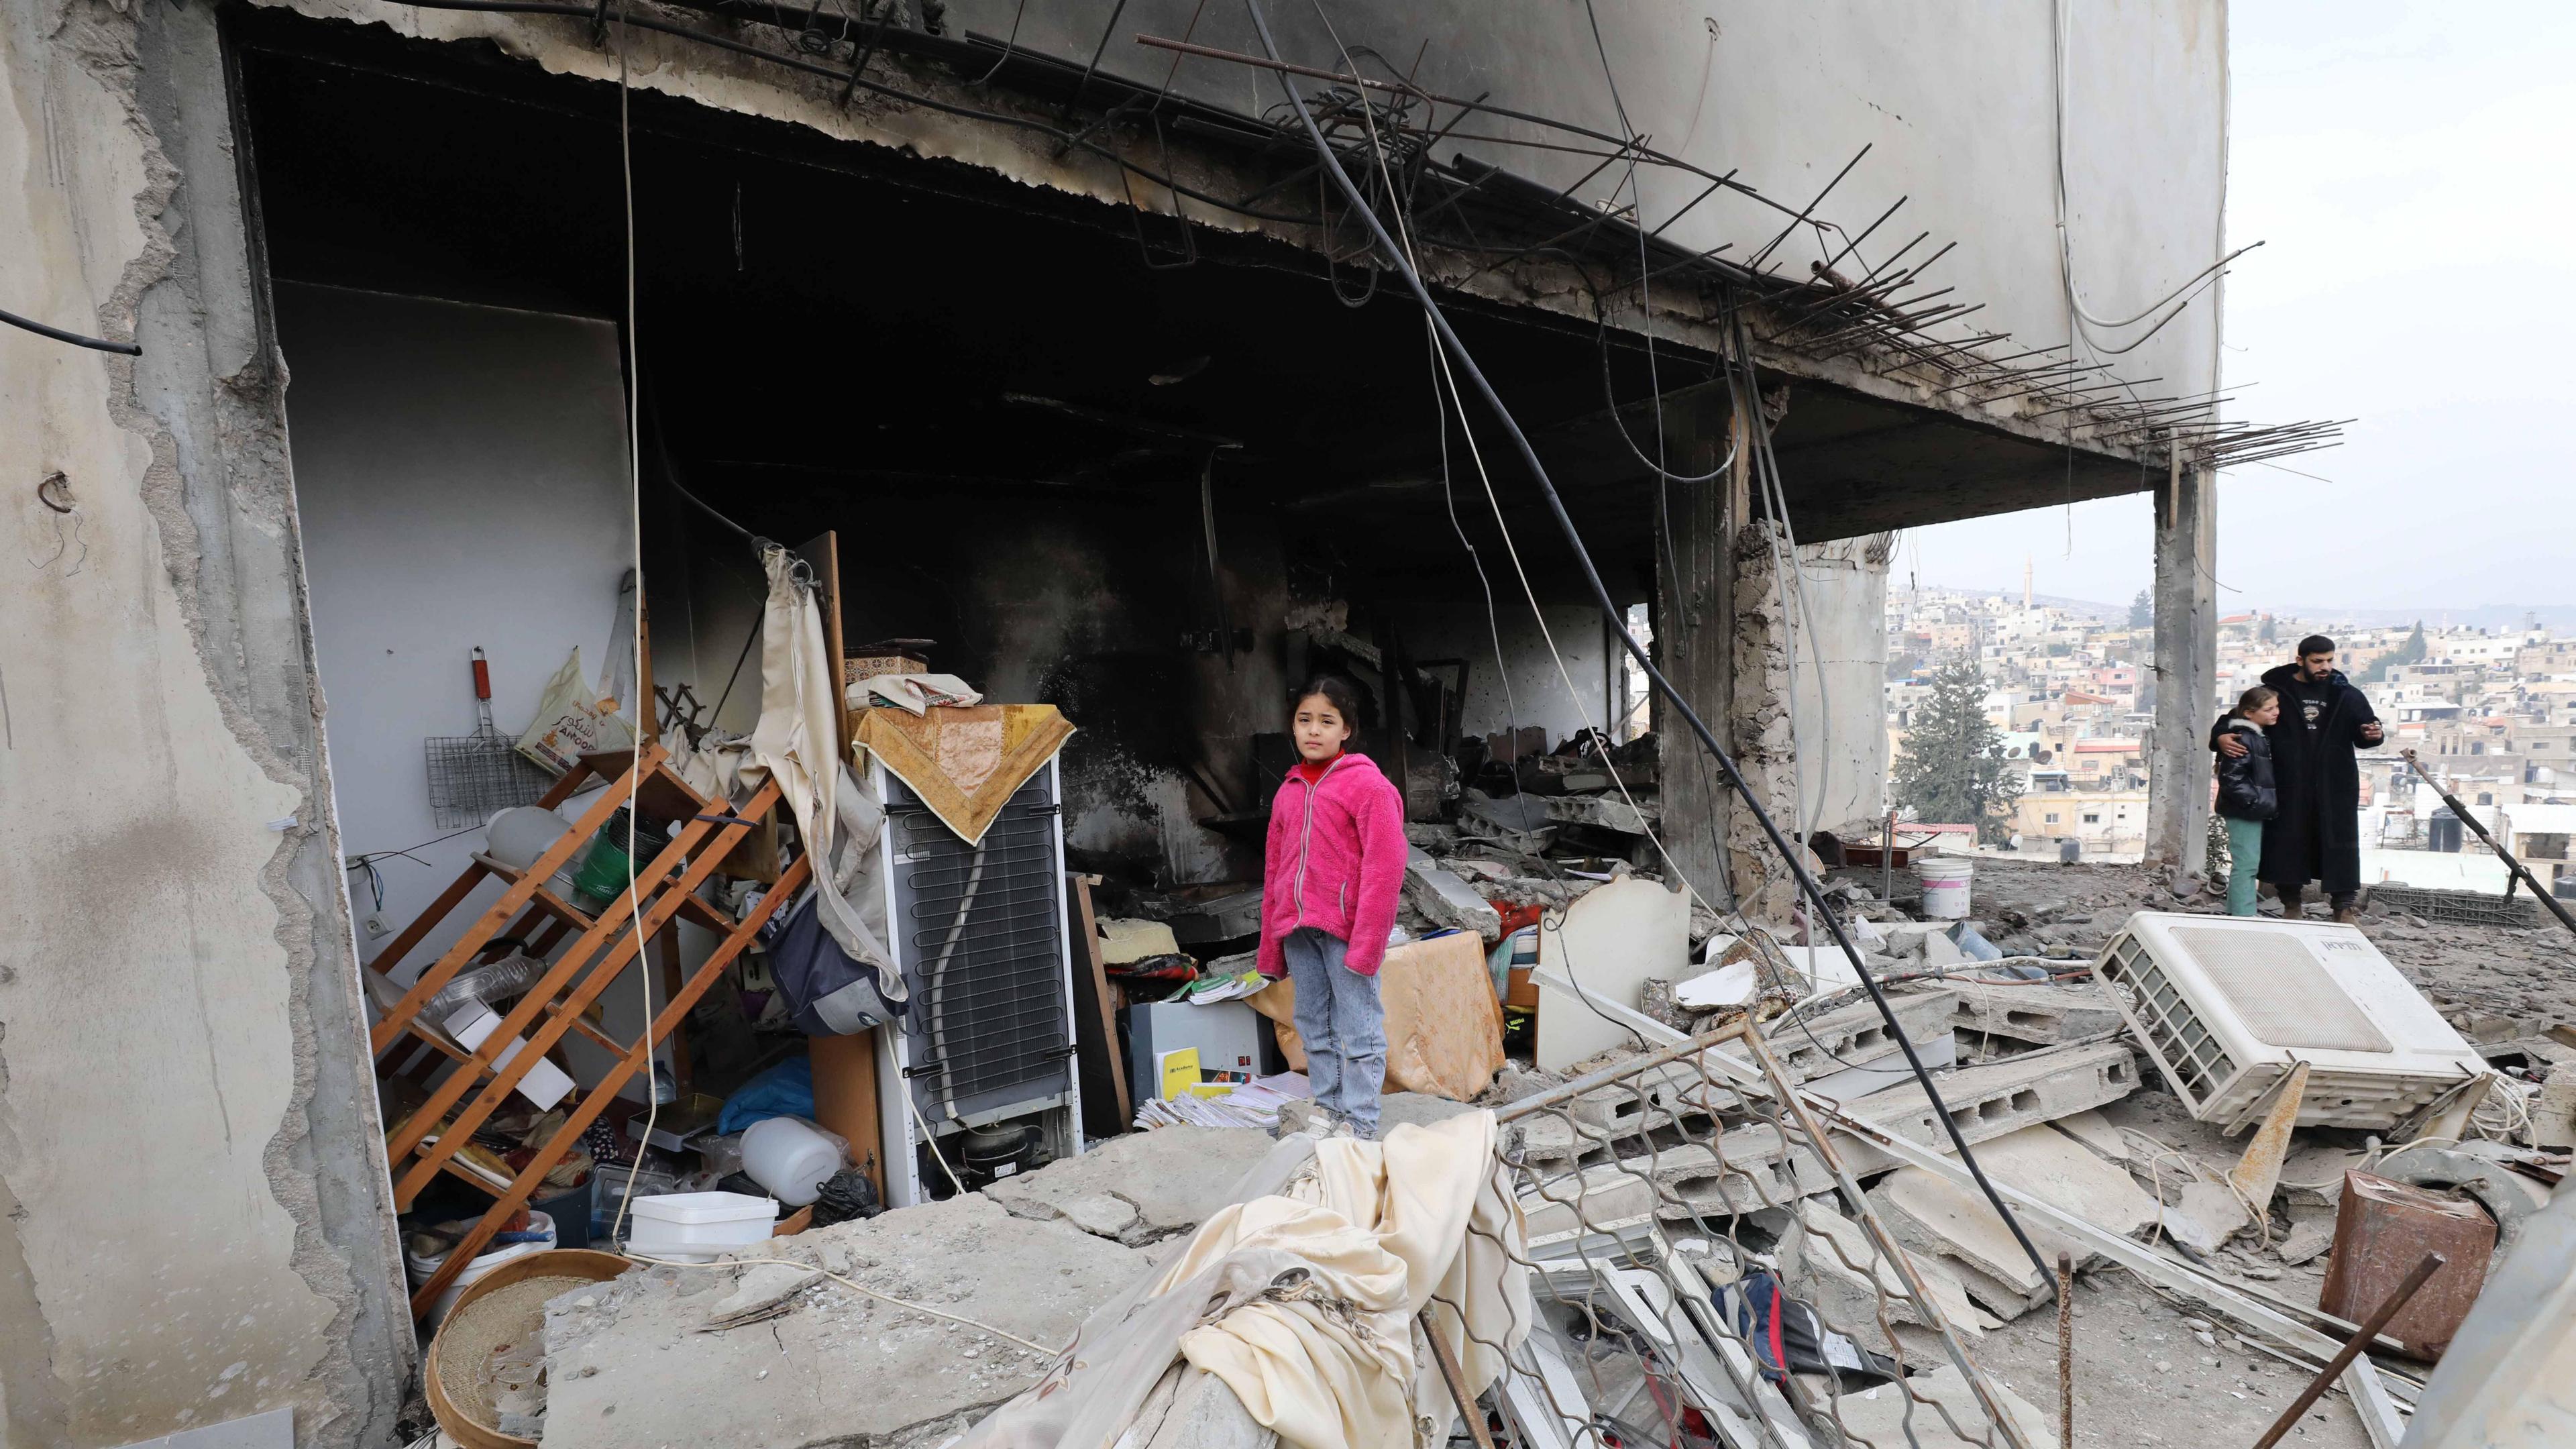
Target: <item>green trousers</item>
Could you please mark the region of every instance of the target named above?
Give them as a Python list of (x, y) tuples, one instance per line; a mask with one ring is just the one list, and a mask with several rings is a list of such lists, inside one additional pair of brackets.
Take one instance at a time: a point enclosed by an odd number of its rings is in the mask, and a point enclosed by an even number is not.
[(2257, 914), (2258, 869), (2261, 861), (2264, 821), (2224, 817), (2228, 835), (2230, 863), (2228, 890), (2229, 913), (2234, 916), (2253, 916)]

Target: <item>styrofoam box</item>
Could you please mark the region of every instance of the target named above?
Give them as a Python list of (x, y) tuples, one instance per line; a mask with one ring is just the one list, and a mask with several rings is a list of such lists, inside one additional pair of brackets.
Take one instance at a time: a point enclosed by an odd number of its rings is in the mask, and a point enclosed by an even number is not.
[(761, 1244), (771, 1236), (779, 1206), (774, 1199), (727, 1192), (697, 1192), (636, 1198), (629, 1211), (628, 1250), (640, 1256), (704, 1261)]
[(2311, 1067), (2297, 1124), (2384, 1130), (2487, 1069), (2483, 1060), (2356, 927), (2345, 924), (2141, 911), (2112, 939), (2094, 968), (2170, 1086), (2198, 1120), (2234, 1125), (2267, 1110), (2271, 1089), (2300, 1061)]

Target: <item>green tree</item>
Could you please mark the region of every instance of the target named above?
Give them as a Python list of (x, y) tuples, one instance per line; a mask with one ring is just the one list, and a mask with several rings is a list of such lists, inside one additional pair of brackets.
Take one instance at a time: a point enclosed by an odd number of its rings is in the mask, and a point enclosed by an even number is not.
[(2418, 621), (2405, 641), (2396, 649), (2375, 659), (2360, 676), (2358, 683), (2372, 683), (2384, 681), (2389, 666), (2419, 662), (2425, 657), (2427, 646), (2422, 624)]
[(2006, 838), (2021, 785), (2006, 767), (2000, 735), (1983, 710), (1988, 684), (1975, 661), (1961, 657), (1940, 665), (1931, 680), (1929, 697), (1912, 711), (1907, 735), (1892, 773), (1895, 802), (1916, 820), (1935, 823), (1968, 823), (1976, 825), (1980, 842), (1999, 843)]
[(2258, 641), (2264, 643), (2272, 643), (2277, 641), (2277, 622), (2275, 616), (2268, 613), (2261, 616), (2256, 635)]
[(2154, 617), (2153, 599), (2150, 590), (2142, 588), (2134, 597), (2129, 607), (2128, 626), (2132, 629), (2152, 629)]

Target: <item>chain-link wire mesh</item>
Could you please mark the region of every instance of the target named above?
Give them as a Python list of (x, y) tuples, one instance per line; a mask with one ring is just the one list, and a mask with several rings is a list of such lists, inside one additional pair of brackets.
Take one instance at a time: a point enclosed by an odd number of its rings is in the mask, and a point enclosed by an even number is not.
[[(2034, 1449), (1963, 1346), (1914, 1264), (1889, 1233), (1760, 1036), (1742, 1020), (1563, 1085), (1498, 1111), (1500, 1165), (1528, 1213), (1527, 1253), (1505, 1252), (1531, 1274), (1538, 1322), (1493, 1343), (1512, 1366), (1492, 1396), (1511, 1443), (1531, 1449), (1607, 1449), (1643, 1445), (1737, 1449), (1905, 1449), (1919, 1442)], [(1783, 1353), (1744, 1312), (1743, 1278), (1770, 1269), (1784, 1224), (1803, 1234), (1805, 1263), (1845, 1284), (1843, 1322), (1812, 1302), (1827, 1334), (1874, 1355), (1894, 1378), (1867, 1391), (1835, 1374), (1773, 1372)], [(1845, 1413), (1859, 1392), (1874, 1394), (1868, 1428)], [(1913, 1378), (1947, 1368), (1946, 1393), (1926, 1392)], [(1454, 1305), (1435, 1303), (1434, 1313), (1454, 1325)], [(1890, 1429), (1886, 1395), (1900, 1404)]]

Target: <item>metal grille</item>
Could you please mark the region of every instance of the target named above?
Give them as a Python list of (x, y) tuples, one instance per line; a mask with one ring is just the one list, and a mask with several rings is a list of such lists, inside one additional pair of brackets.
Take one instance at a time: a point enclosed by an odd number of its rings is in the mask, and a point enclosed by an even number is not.
[(2430, 922), (2535, 928), (2544, 924), (2539, 903), (2523, 895), (2511, 898), (2474, 892), (2441, 890), (2382, 885), (2370, 887), (2367, 898), (2375, 908), (2410, 913)]
[(978, 846), (968, 846), (896, 780), (889, 803), (898, 953), (914, 996), (908, 1020), (913, 1074), (923, 1111), (933, 1120), (967, 1118), (1067, 1091), (1072, 1042), (1063, 994), (1064, 944), (1054, 811), (1043, 772), (1013, 796)]
[[(1532, 1274), (1538, 1323), (1517, 1344), (1482, 1340), (1510, 1365), (1493, 1398), (1517, 1445), (1601, 1449), (1614, 1444), (1765, 1446), (1774, 1449), (1851, 1445), (1887, 1449), (1948, 1436), (1990, 1449), (2036, 1449), (1965, 1351), (1914, 1264), (1888, 1233), (1817, 1120), (1760, 1040), (1741, 1021), (1501, 1109), (1498, 1163), (1530, 1215), (1527, 1250), (1500, 1249)], [(1779, 1245), (1767, 1232), (1795, 1221), (1805, 1236), (1804, 1261), (1852, 1287), (1841, 1301), (1868, 1304), (1840, 1320), (1816, 1304), (1827, 1330), (1895, 1361), (1903, 1376), (1875, 1387), (1867, 1407), (1833, 1375), (1770, 1376), (1728, 1307), (1729, 1282), (1770, 1262)], [(1909, 1346), (1893, 1329), (1900, 1321), (1932, 1331), (1946, 1365)], [(1533, 1141), (1579, 1145), (1571, 1160), (1533, 1161)], [(1677, 1192), (1682, 1175), (1721, 1179), (1716, 1192)], [(1696, 1233), (1672, 1236), (1656, 1218), (1689, 1221)], [(1434, 1299), (1444, 1325), (1458, 1324), (1455, 1304)]]
[(2278, 1047), (2387, 1053), (2393, 1047), (2388, 1039), (2337, 984), (2302, 940), (2284, 934), (2217, 927), (2175, 927), (2172, 932), (2238, 1014), (2247, 1031), (2259, 1041)]
[(486, 729), (464, 736), (428, 737), (425, 742), (428, 789), (436, 829), (460, 829), (480, 825), (499, 810), (536, 803), (555, 782), (555, 775), (520, 753), (508, 738)]
[(2097, 969), (2114, 988), (2123, 992), (2134, 1006), (2148, 1046), (2176, 1092), (2195, 1105), (2206, 1102), (2233, 1079), (2238, 1067), (2217, 1043), (2144, 946), (2132, 936), (2122, 936)]

